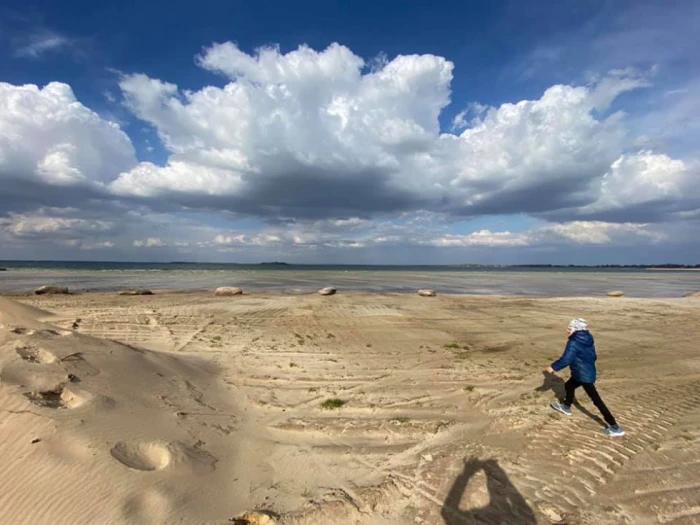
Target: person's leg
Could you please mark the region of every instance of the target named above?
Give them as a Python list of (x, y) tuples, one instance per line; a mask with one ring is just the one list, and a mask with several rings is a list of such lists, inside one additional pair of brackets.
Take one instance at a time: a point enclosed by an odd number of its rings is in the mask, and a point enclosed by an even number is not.
[(589, 383), (582, 385), (585, 391), (602, 415), (604, 419), (609, 426), (613, 427), (617, 426), (616, 420), (607, 407), (601, 398), (594, 384)]
[(566, 394), (563, 403), (566, 407), (570, 408), (574, 402), (575, 398), (575, 390), (582, 384), (577, 381), (572, 376), (565, 384), (565, 390)]

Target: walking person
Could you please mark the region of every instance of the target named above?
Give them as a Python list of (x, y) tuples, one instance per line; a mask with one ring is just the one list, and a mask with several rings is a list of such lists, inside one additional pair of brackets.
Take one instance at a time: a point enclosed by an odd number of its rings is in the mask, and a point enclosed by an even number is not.
[(596, 367), (595, 363), (597, 358), (593, 337), (589, 331), (587, 321), (581, 318), (575, 318), (568, 324), (568, 341), (563, 355), (549, 366), (547, 370), (551, 374), (570, 366), (571, 378), (565, 384), (566, 397), (562, 402), (552, 402), (550, 407), (568, 416), (572, 415), (571, 406), (574, 402), (576, 389), (581, 386), (602, 415), (608, 426), (604, 430), (606, 435), (615, 437), (622, 436), (626, 433), (617, 423), (614, 417), (604, 403), (595, 387), (596, 375)]

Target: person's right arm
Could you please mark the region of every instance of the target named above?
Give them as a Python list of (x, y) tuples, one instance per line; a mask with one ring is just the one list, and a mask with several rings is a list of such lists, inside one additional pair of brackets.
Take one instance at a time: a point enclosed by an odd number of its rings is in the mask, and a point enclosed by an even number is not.
[(575, 345), (572, 340), (569, 340), (566, 345), (565, 350), (561, 357), (557, 360), (553, 362), (550, 366), (553, 371), (557, 372), (565, 368), (571, 364), (574, 360), (576, 351)]

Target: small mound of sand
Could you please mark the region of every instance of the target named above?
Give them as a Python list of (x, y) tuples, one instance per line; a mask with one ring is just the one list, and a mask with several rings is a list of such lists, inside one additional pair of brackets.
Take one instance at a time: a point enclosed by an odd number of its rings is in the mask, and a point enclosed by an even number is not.
[(624, 297), (625, 295), (626, 294), (622, 291), (609, 291), (611, 292), (607, 292), (607, 296), (612, 297)]
[(425, 297), (434, 297), (437, 295), (435, 291), (431, 289), (422, 289), (418, 290), (418, 295)]
[(234, 287), (220, 287), (215, 290), (215, 296), (237, 296), (243, 294), (242, 289)]
[(125, 296), (136, 296), (149, 295), (153, 295), (153, 291), (146, 289), (132, 289), (130, 290), (120, 291), (118, 295)]
[(34, 292), (35, 295), (44, 295), (65, 294), (70, 294), (68, 287), (53, 286), (49, 285), (38, 287)]
[(75, 409), (80, 407), (92, 400), (93, 396), (89, 393), (82, 390), (71, 388), (63, 388), (61, 399), (65, 408), (71, 409)]
[(330, 287), (325, 287), (318, 291), (319, 294), (324, 296), (328, 296), (333, 295), (337, 292), (336, 288)]
[(168, 466), (172, 459), (172, 454), (167, 444), (159, 442), (150, 442), (132, 443), (118, 442), (110, 451), (112, 457), (124, 465), (132, 469), (146, 471), (162, 470)]
[(689, 293), (683, 296), (686, 298), (697, 297), (700, 297), (700, 291), (698, 291), (696, 292)]

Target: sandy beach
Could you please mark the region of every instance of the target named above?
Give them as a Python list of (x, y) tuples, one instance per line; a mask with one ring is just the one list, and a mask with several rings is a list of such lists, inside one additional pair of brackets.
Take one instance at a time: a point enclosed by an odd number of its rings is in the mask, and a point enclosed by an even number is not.
[[(698, 523), (700, 516), (700, 353), (700, 299), (564, 298), (446, 295), (426, 299), (413, 294), (342, 292), (330, 297), (257, 292), (233, 297), (215, 297), (211, 291), (125, 297), (110, 293), (0, 297), (0, 524), (245, 524), (327, 525), (590, 524)], [(548, 407), (569, 373), (547, 378), (542, 371), (564, 349), (568, 319), (579, 315), (588, 319), (598, 347), (599, 391), (628, 434), (615, 441), (603, 435), (598, 413), (582, 392), (572, 418), (560, 416)]]

